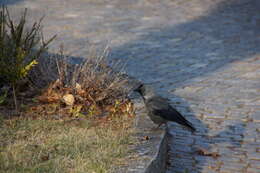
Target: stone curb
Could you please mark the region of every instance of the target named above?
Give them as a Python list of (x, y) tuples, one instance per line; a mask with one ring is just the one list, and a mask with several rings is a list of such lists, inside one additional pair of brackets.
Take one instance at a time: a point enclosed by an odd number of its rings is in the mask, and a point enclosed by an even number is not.
[(136, 132), (136, 136), (138, 143), (134, 147), (134, 151), (137, 156), (135, 160), (130, 162), (125, 172), (128, 173), (164, 173), (166, 170), (167, 148), (167, 133), (165, 129), (156, 129), (157, 125), (154, 124), (146, 114), (145, 106), (140, 96), (136, 94), (131, 100), (134, 104), (136, 116), (135, 124)]
[(144, 172), (147, 173), (165, 173), (166, 171), (167, 152), (167, 139), (166, 135), (167, 133), (165, 130), (165, 134), (164, 132), (161, 137), (160, 142), (157, 147), (158, 150), (157, 150), (156, 154), (152, 157), (150, 162)]

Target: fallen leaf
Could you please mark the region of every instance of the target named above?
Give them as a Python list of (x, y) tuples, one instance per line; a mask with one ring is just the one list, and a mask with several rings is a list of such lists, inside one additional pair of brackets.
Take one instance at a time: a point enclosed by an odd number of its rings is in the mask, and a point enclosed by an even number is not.
[(74, 96), (71, 94), (67, 94), (63, 96), (63, 100), (66, 105), (71, 106), (74, 104), (75, 100)]
[(150, 137), (148, 136), (144, 136), (143, 139), (146, 140), (150, 140)]
[(49, 154), (47, 155), (45, 155), (41, 157), (42, 162), (43, 161), (45, 161), (49, 160)]
[(216, 158), (220, 156), (220, 154), (216, 152), (210, 152), (205, 149), (201, 148), (200, 147), (197, 151), (198, 154), (203, 156), (207, 156), (211, 157)]

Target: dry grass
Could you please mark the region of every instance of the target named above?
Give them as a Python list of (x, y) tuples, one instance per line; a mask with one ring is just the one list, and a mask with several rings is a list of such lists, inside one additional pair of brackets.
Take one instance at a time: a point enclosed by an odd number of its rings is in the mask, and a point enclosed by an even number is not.
[[(46, 172), (75, 173), (79, 172), (90, 173), (98, 173), (113, 172), (114, 168), (125, 163), (125, 158), (130, 152), (128, 147), (134, 140), (130, 138), (133, 131), (129, 122), (130, 119), (125, 116), (105, 124), (93, 125), (93, 122), (87, 120), (81, 121), (76, 124), (58, 120), (51, 120), (24, 118), (18, 118), (1, 120), (0, 137), (0, 172), (6, 173), (23, 172)], [(114, 125), (120, 123), (120, 128)]]

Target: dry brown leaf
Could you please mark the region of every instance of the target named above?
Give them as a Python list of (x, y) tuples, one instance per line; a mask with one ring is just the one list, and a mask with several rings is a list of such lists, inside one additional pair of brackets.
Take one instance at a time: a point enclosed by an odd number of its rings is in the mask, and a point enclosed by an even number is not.
[(210, 152), (205, 149), (201, 148), (200, 147), (197, 151), (198, 154), (203, 156), (207, 156), (211, 157), (216, 158), (220, 156), (220, 154), (216, 152)]
[(71, 94), (66, 94), (62, 97), (63, 99), (62, 100), (66, 105), (71, 106), (75, 103), (75, 99), (73, 95)]

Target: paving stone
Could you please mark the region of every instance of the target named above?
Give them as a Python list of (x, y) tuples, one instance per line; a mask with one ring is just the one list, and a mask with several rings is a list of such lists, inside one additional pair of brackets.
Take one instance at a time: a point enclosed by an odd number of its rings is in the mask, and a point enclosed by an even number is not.
[(260, 160), (250, 160), (250, 166), (251, 168), (255, 168), (260, 169)]
[(246, 166), (246, 164), (233, 162), (229, 162), (227, 163), (222, 165), (220, 169), (220, 172), (231, 171), (235, 172), (239, 172), (244, 170)]
[[(259, 114), (260, 116), (260, 111), (255, 111), (254, 113), (249, 116), (253, 119), (254, 122), (260, 123), (260, 118)], [(259, 125), (258, 123), (258, 128), (260, 128)]]
[(259, 172), (259, 168), (247, 168), (246, 171), (246, 173), (258, 173)]
[(249, 159), (258, 160), (259, 163), (260, 161), (260, 153), (258, 152), (256, 152), (255, 148), (254, 150), (250, 152), (250, 151), (247, 152), (247, 156)]

